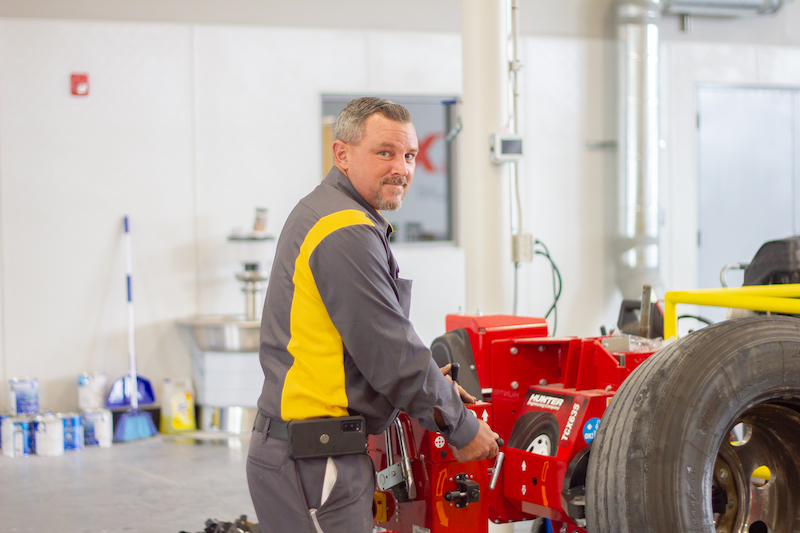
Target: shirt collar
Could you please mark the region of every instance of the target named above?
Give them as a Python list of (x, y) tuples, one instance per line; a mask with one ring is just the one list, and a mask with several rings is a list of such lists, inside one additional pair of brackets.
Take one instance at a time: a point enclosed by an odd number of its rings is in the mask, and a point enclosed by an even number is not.
[(342, 173), (336, 166), (333, 166), (324, 180), (325, 183), (344, 193), (365, 208), (372, 216), (387, 238), (393, 233), (393, 228), (386, 218), (378, 211), (373, 208), (356, 190), (347, 176)]

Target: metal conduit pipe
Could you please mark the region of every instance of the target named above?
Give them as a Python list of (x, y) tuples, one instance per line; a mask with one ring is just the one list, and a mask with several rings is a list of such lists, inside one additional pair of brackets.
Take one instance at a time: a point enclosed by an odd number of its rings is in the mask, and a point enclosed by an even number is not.
[[(509, 133), (517, 134), (519, 121), (518, 107), (519, 101), (519, 78), (522, 65), (519, 59), (519, 0), (510, 0), (508, 7), (508, 24), (510, 31), (508, 46), (508, 70), (509, 74), (508, 91), (509, 108), (508, 129)], [(519, 166), (517, 161), (508, 163), (511, 189), (511, 204), (516, 210), (516, 221), (511, 220), (512, 232), (515, 232), (515, 239), (521, 239), (524, 231), (523, 226), (523, 208), (521, 196)], [(512, 244), (512, 259), (515, 263), (514, 268), (512, 310), (512, 314), (518, 314), (520, 257), (514, 252), (514, 248)], [(522, 240), (514, 240), (516, 244)]]
[(619, 0), (616, 6), (619, 46), (619, 163), (617, 251), (617, 283), (625, 299), (639, 299), (643, 285), (650, 285), (659, 293), (662, 286), (659, 276), (659, 158), (659, 101), (658, 97), (659, 23), (662, 4), (660, 0)]

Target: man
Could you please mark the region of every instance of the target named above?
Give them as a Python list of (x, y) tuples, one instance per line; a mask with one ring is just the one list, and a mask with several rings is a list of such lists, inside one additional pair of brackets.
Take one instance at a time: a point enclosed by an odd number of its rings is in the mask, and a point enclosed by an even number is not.
[(363, 415), (368, 434), (381, 433), (402, 409), (419, 420), (423, 426), (446, 436), (458, 461), (492, 458), (497, 452), (497, 434), (465, 409), (459, 392), (434, 364), (430, 351), (420, 340), (409, 321), (411, 281), (398, 278), (398, 267), (387, 241), (392, 229), (380, 211), (398, 209), (413, 179), (418, 140), (406, 108), (379, 98), (362, 98), (350, 102), (337, 119), (333, 152), (335, 165), (323, 182), (293, 209), (280, 236), (265, 303), (261, 332), (260, 359), (265, 378), (247, 463), (248, 484), (262, 531), (280, 533), (369, 533), (372, 529), (372, 502), (375, 483), (374, 467), (369, 456), (362, 452), (334, 457), (291, 460), (288, 456), (287, 421)]

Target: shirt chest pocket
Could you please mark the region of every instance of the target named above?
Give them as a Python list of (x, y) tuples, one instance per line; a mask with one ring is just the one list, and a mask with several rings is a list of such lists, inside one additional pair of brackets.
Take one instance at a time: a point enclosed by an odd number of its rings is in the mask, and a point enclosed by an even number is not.
[(409, 318), (410, 313), (411, 299), (412, 280), (397, 278), (396, 277), (395, 282), (397, 289), (398, 299), (405, 317)]

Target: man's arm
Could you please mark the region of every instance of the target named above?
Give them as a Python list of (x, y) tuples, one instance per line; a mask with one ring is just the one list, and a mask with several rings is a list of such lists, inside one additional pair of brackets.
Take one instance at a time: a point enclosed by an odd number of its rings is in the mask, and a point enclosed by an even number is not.
[(466, 447), (479, 431), (478, 421), (464, 406), (455, 388), (445, 378), (432, 358), (430, 350), (419, 338), (399, 303), (395, 283), (390, 274), (386, 250), (374, 228), (368, 226), (344, 227), (325, 238), (315, 249), (310, 262), (322, 299), (335, 326), (356, 366), (373, 389), (387, 398), (394, 407), (404, 410), (428, 429), (437, 431), (434, 410), (439, 410), (445, 424), (442, 433), (453, 445)]
[[(451, 444), (451, 449), (455, 458), (460, 462), (465, 462), (495, 457), (499, 449), (497, 443), (497, 439), (499, 439), (499, 434), (495, 433), (485, 422), (479, 420), (479, 430), (475, 437), (466, 445), (459, 449)], [(439, 410), (437, 408), (434, 412), (434, 417), (437, 424), (443, 430), (446, 426)]]
[[(458, 391), (459, 395), (464, 403), (473, 404), (477, 402), (477, 398), (468, 393), (459, 383), (455, 383), (456, 390)], [(452, 368), (452, 364), (449, 363), (440, 369), (442, 373), (449, 381), (453, 382), (453, 381), (449, 374)]]
[[(460, 462), (464, 462), (492, 458), (498, 453), (497, 439), (499, 439), (499, 435), (493, 431), (485, 422), (479, 420), (480, 426), (476, 435), (469, 443), (461, 448), (451, 446), (454, 457)], [(477, 399), (465, 391), (461, 386), (456, 383), (455, 387), (464, 403), (475, 403)], [(434, 415), (435, 421), (440, 428), (445, 428), (445, 424), (440, 411), (435, 408)], [(448, 364), (440, 368), (443, 375), (450, 381), (452, 381), (449, 375), (452, 365)]]

